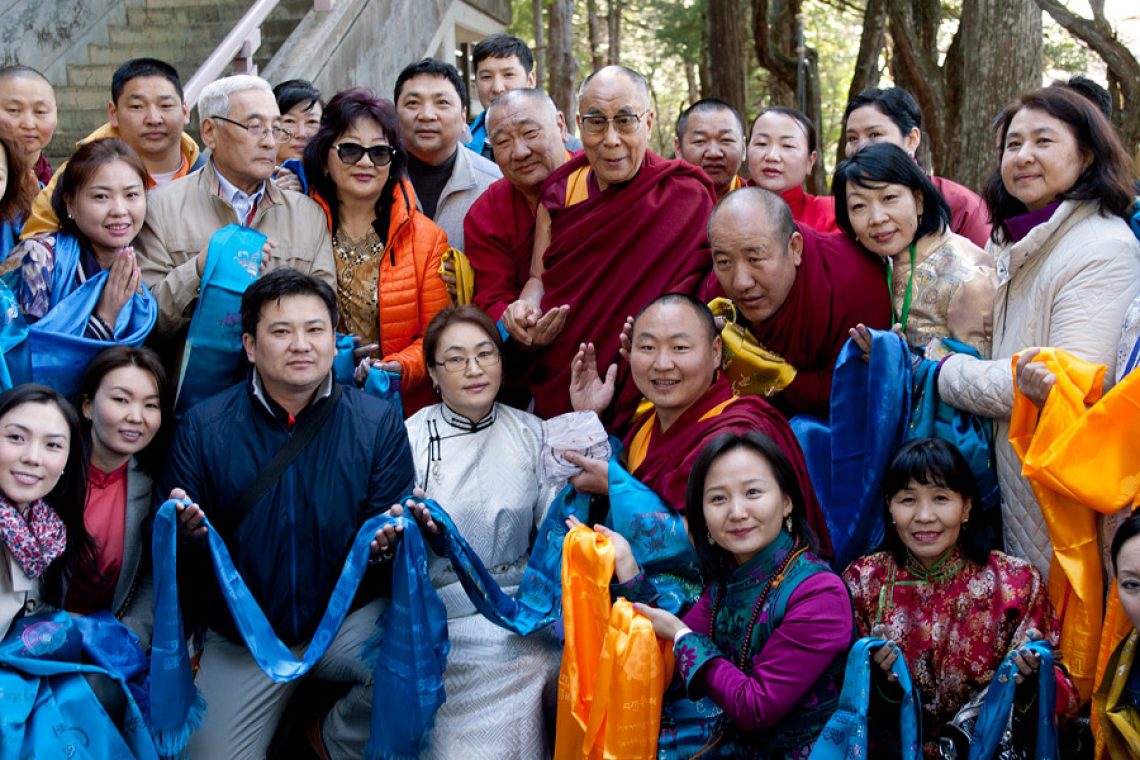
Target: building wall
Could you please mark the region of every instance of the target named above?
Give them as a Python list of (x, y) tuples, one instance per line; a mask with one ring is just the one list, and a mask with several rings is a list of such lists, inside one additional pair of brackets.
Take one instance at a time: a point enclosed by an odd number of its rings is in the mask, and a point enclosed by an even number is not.
[(108, 24), (125, 24), (127, 3), (123, 0), (8, 0), (0, 4), (0, 65), (23, 64), (40, 70), (53, 82), (60, 83), (66, 81), (66, 63), (78, 56), (85, 62), (87, 43), (106, 44)]

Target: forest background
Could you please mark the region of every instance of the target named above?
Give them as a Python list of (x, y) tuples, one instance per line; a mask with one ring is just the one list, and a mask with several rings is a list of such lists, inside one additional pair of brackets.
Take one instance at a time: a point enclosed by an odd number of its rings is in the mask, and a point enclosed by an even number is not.
[(1114, 103), (1113, 119), (1130, 153), (1140, 161), (1140, 66), (1135, 28), (1140, 26), (1140, 12), (1130, 0), (753, 0), (513, 0), (513, 21), (508, 31), (526, 40), (535, 51), (538, 79), (572, 123), (577, 83), (590, 71), (613, 62), (624, 64), (648, 76), (656, 119), (650, 145), (662, 155), (672, 156), (674, 123), (681, 110), (701, 97), (718, 97), (734, 105), (748, 124), (758, 111), (769, 105), (792, 105), (806, 112), (821, 130), (820, 157), (808, 182), (809, 193), (826, 194), (829, 176), (842, 156), (839, 131), (847, 100), (866, 87), (900, 85), (917, 97), (925, 118), (920, 159), (936, 174), (978, 189), (995, 163), (990, 125), (998, 112), (1019, 93), (1080, 72), (1107, 86)]

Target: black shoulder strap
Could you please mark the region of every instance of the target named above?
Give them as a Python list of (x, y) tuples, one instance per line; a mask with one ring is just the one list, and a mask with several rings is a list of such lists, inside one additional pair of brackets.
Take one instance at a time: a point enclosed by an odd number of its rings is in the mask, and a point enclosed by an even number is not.
[(235, 533), (250, 510), (279, 480), (284, 472), (321, 429), (334, 410), (339, 400), (342, 390), (339, 383), (334, 382), (331, 394), (310, 414), (305, 415), (285, 443), (265, 466), (260, 473), (237, 497), (232, 505), (231, 516), (227, 521)]

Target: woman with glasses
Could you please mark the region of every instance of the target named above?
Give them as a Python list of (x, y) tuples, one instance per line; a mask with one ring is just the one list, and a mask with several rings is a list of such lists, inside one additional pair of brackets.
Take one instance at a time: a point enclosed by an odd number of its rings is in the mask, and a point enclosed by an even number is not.
[[(474, 306), (450, 306), (435, 315), (422, 339), (426, 370), (441, 402), (420, 410), (406, 422), (414, 459), (416, 485), (444, 507), (461, 533), (506, 593), (516, 593), (536, 534), (555, 492), (540, 479), (541, 423), (537, 416), (494, 402), (502, 381), (502, 340), (493, 321)], [(543, 700), (557, 678), (561, 650), (545, 629), (525, 638), (494, 625), (474, 608), (447, 559), (432, 555), (428, 573), (447, 609), (450, 647), (444, 679), (447, 699), (436, 716), (423, 758), (485, 757), (548, 758)]]
[(394, 105), (364, 87), (339, 93), (327, 105), (320, 129), (304, 149), (303, 162), (312, 197), (326, 209), (336, 265), (340, 332), (359, 337), (372, 365), (401, 375), (401, 392), (405, 415), (410, 415), (432, 401), (424, 366), (423, 333), (431, 318), (450, 302), (438, 272), (442, 255), (449, 247), (443, 231), (417, 209), (414, 191), (405, 171), (407, 155), (402, 148)]

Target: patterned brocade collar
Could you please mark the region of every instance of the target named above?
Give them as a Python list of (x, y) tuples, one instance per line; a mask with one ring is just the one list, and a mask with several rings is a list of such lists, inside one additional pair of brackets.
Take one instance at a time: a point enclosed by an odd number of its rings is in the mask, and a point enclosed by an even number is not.
[(465, 416), (451, 409), (446, 403), (442, 403), (440, 407), (441, 417), (452, 427), (467, 433), (476, 433), (493, 425), (497, 417), (497, 404), (493, 404), (490, 412), (479, 420), (474, 422)]

